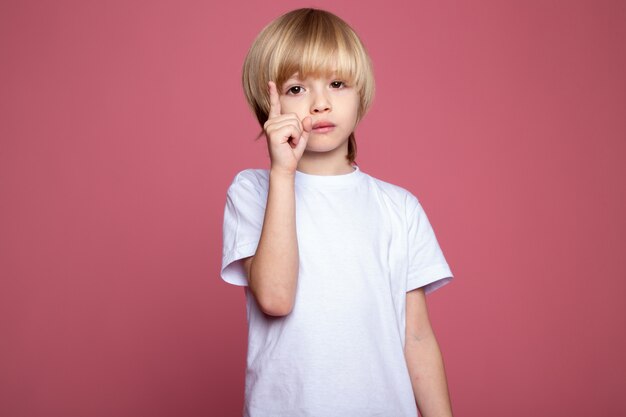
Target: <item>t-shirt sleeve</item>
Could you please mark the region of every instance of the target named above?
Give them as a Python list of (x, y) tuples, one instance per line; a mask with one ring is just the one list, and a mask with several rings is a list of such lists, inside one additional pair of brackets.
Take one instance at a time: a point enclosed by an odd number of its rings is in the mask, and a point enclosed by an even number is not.
[(255, 255), (261, 233), (267, 197), (267, 192), (261, 185), (259, 179), (242, 171), (237, 175), (228, 189), (224, 214), (223, 233), (223, 250), (221, 276), (225, 282), (235, 285), (244, 286), (248, 285), (247, 279), (242, 259)]
[(407, 292), (417, 288), (423, 287), (426, 294), (435, 290), (450, 282), (453, 276), (440, 247), (424, 209), (415, 196), (408, 194), (406, 207), (408, 226), (408, 263)]

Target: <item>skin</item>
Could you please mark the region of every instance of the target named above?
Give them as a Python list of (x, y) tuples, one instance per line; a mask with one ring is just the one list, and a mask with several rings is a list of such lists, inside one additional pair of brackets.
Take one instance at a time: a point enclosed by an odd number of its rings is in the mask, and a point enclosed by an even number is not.
[[(271, 162), (268, 197), (261, 237), (255, 255), (244, 260), (250, 289), (262, 311), (271, 316), (283, 316), (289, 314), (293, 307), (297, 284), (299, 260), (295, 213), (295, 171), (318, 175), (338, 175), (350, 173), (353, 169), (345, 157), (348, 149), (348, 139), (358, 123), (359, 94), (355, 89), (332, 78), (309, 78), (301, 81), (295, 73), (279, 90), (273, 82), (268, 83), (271, 107), (268, 120), (264, 126)], [(407, 313), (405, 355), (415, 397), (421, 414), (425, 417), (452, 416), (442, 356), (430, 324), (423, 288), (407, 292), (406, 305)], [(321, 120), (329, 121), (335, 125), (331, 132), (317, 133), (311, 127)]]
[(406, 307), (406, 339), (404, 351), (414, 394), (420, 414), (425, 417), (452, 417), (452, 412), (443, 360), (439, 346), (429, 320), (425, 294), (423, 287), (407, 292)]

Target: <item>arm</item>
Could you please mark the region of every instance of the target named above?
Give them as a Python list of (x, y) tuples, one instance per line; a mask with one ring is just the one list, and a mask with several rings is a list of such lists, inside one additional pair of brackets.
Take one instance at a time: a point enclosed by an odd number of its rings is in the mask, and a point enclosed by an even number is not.
[(289, 175), (270, 171), (270, 178), (267, 202), (263, 226), (258, 246), (255, 255), (244, 260), (244, 267), (248, 277), (249, 287), (260, 307), (267, 315), (280, 316), (288, 314), (292, 309), (296, 291), (299, 260), (296, 231), (294, 177)]
[(425, 417), (451, 417), (452, 413), (443, 361), (442, 356), (428, 317), (426, 300), (423, 288), (418, 289), (407, 292), (406, 307), (406, 330), (405, 355), (415, 397), (420, 413)]
[(247, 275), (249, 288), (263, 311), (268, 315), (279, 316), (289, 314), (293, 307), (296, 292), (299, 263), (295, 211), (295, 178), (297, 165), (305, 149), (312, 123), (310, 117), (301, 122), (295, 113), (282, 114), (280, 100), (276, 85), (269, 81), (270, 109), (267, 122), (263, 125), (267, 139), (271, 162), (267, 202), (261, 234), (255, 255), (244, 260), (244, 267)]

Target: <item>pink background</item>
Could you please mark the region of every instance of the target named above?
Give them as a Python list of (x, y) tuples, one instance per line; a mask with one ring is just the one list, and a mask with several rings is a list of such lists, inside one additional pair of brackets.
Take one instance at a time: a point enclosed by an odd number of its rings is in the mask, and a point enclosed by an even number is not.
[(625, 170), (626, 130), (626, 5), (625, 1), (425, 2), (385, 1), (383, 7), (364, 6), (360, 1), (273, 2), (145, 1), (4, 1), (0, 3), (0, 412), (1, 416), (237, 416), (242, 408), (246, 339), (244, 291), (220, 280), (222, 218), (227, 187), (240, 169), (269, 166), (264, 141), (253, 141), (259, 127), (246, 106), (240, 84), (240, 67), (253, 38), (270, 20), (288, 10), (305, 6), (325, 7), (346, 19), (363, 38), (375, 65), (378, 97), (357, 132), (359, 166), (367, 173), (410, 189), (422, 201), (457, 280), (428, 298), (431, 315), (444, 355), (456, 416), (625, 416), (626, 352)]

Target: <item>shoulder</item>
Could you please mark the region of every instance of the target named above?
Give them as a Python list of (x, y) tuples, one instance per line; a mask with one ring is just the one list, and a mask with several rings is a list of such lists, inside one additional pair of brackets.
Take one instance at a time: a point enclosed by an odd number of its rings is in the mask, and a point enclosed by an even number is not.
[(244, 169), (235, 175), (232, 183), (235, 184), (235, 183), (246, 182), (254, 184), (261, 184), (268, 183), (269, 177), (269, 173), (267, 169)]
[(410, 191), (406, 188), (380, 179), (367, 174), (370, 184), (380, 193), (381, 197), (387, 200), (395, 206), (407, 210), (413, 210), (419, 203), (418, 198)]
[(260, 192), (267, 191), (269, 180), (269, 173), (267, 169), (244, 169), (236, 174), (229, 188), (229, 192), (232, 192), (242, 188), (253, 190)]

